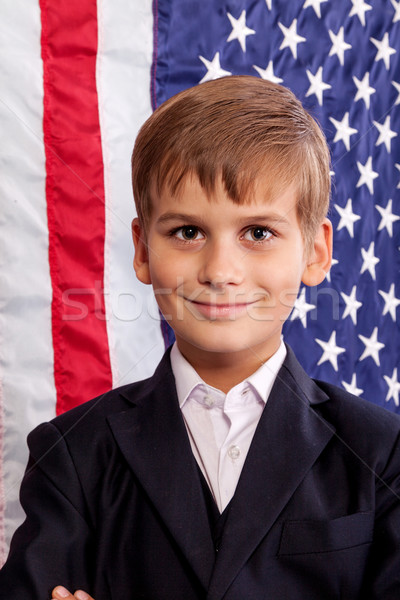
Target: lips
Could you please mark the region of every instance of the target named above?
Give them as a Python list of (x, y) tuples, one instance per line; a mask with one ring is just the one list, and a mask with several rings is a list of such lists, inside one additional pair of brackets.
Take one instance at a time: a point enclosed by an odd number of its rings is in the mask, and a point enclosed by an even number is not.
[(243, 303), (206, 303), (185, 299), (189, 307), (193, 307), (193, 314), (197, 313), (210, 320), (231, 320), (236, 318), (247, 312), (249, 306), (251, 306), (255, 302)]

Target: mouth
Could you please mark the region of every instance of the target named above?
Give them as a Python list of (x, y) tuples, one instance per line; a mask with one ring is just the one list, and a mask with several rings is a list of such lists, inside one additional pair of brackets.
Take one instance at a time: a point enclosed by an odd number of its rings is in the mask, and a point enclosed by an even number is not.
[(208, 320), (233, 320), (247, 312), (248, 308), (255, 303), (254, 302), (234, 303), (209, 303), (196, 301), (185, 298), (185, 301), (190, 310), (193, 307), (192, 315), (196, 313), (201, 315)]

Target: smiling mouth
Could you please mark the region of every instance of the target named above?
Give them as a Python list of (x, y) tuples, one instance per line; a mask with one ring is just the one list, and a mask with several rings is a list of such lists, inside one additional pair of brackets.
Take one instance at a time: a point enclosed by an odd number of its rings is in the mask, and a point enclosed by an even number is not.
[(193, 306), (194, 312), (198, 313), (207, 319), (212, 320), (232, 320), (241, 315), (247, 312), (248, 308), (254, 304), (254, 302), (234, 303), (205, 303), (184, 298), (190, 309)]

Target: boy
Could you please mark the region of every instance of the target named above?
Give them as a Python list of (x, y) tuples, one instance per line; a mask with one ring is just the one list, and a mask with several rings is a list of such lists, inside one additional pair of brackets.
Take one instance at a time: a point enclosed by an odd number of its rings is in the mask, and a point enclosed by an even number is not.
[[(46, 600), (57, 583), (87, 591), (97, 600), (123, 599), (172, 600), (268, 600), (396, 599), (400, 598), (400, 419), (331, 385), (310, 380), (281, 339), (282, 325), (290, 312), (300, 284), (320, 284), (330, 266), (332, 228), (326, 216), (329, 198), (329, 155), (322, 132), (290, 92), (277, 85), (252, 77), (227, 77), (183, 92), (162, 105), (141, 128), (132, 158), (133, 186), (138, 215), (133, 224), (136, 275), (144, 284), (152, 284), (160, 309), (176, 334), (176, 344), (165, 356), (151, 379), (117, 389), (38, 428), (30, 436), (31, 457), (20, 496), (28, 518), (13, 538), (9, 559), (0, 574), (1, 598)], [(52, 598), (86, 598), (57, 587)]]

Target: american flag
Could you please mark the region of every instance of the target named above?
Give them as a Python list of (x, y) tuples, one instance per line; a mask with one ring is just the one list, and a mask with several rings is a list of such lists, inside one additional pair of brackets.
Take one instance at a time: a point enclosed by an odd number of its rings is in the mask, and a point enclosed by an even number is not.
[(294, 0), (288, 0), (173, 2), (155, 0), (157, 22), (152, 84), (153, 108), (184, 88), (229, 74), (247, 74), (268, 79), (291, 89), (322, 126), (331, 149), (332, 159), (332, 198), (329, 216), (334, 226), (333, 266), (325, 282), (316, 288), (302, 288), (290, 318), (284, 328), (284, 338), (292, 347), (308, 373), (316, 378), (335, 383), (353, 393), (396, 412), (400, 412), (400, 331), (396, 316), (400, 300), (399, 270), (400, 266), (400, 57), (400, 1), (392, 0)]
[(292, 89), (323, 126), (332, 150), (333, 191), (331, 213), (335, 234), (334, 263), (327, 281), (316, 289), (303, 289), (283, 333), (310, 375), (334, 382), (391, 410), (399, 411), (399, 332), (396, 317), (400, 294), (397, 276), (399, 268), (400, 106), (400, 0), (268, 0), (240, 1), (200, 0), (31, 0), (24, 2), (5, 0), (0, 7), (0, 132), (0, 196), (2, 205), (0, 228), (0, 565), (12, 533), (23, 517), (18, 504), (18, 488), (27, 458), (25, 436), (36, 424), (108, 388), (150, 375), (171, 338), (163, 324), (161, 332), (157, 310), (146, 287), (137, 284), (133, 275), (129, 225), (134, 213), (130, 186), (129, 157), (138, 128), (157, 105), (180, 90), (206, 80), (233, 73), (273, 79)]

